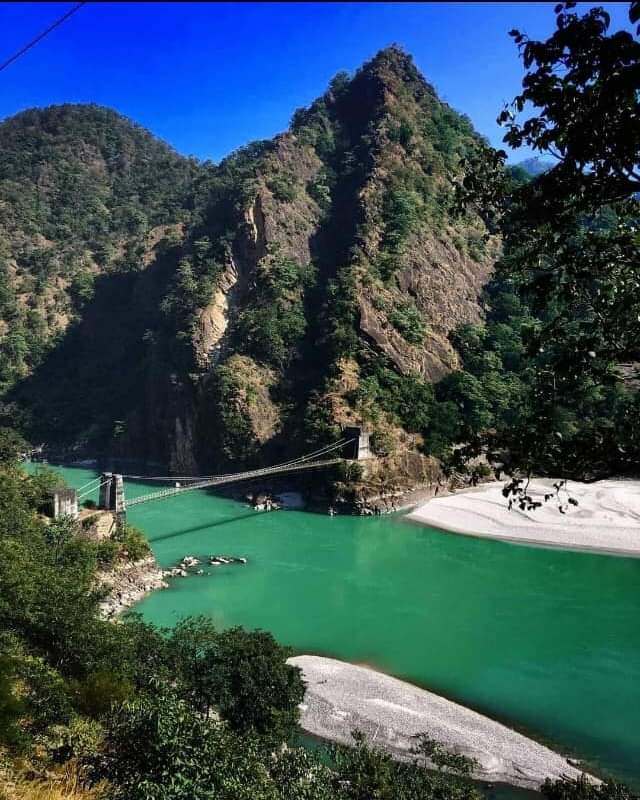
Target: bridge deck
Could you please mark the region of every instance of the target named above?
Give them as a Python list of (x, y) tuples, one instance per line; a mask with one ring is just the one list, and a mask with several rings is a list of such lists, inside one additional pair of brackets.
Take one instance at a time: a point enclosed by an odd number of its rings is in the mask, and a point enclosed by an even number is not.
[(342, 457), (294, 464), (286, 464), (273, 467), (268, 467), (245, 472), (213, 477), (203, 481), (198, 481), (186, 486), (170, 487), (131, 499), (126, 502), (126, 508), (130, 508), (140, 504), (200, 489), (224, 485), (245, 480), (249, 480), (255, 477), (264, 477), (277, 474), (295, 472), (341, 463)]

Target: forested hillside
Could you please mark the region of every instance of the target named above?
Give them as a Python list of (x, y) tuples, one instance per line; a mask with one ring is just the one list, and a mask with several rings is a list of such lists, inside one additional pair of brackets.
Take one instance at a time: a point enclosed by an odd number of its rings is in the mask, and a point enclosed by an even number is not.
[[(395, 47), (382, 52), (353, 76), (338, 75), (322, 98), (294, 114), (290, 131), (273, 140), (248, 146), (214, 167), (196, 167), (112, 112), (91, 107), (64, 107), (27, 112), (3, 124), (0, 135), (12, 157), (4, 163), (7, 241), (7, 312), (28, 321), (12, 324), (5, 340), (5, 385), (22, 378), (9, 395), (30, 438), (96, 452), (136, 455), (187, 470), (257, 462), (311, 443), (325, 443), (349, 422), (365, 422), (373, 428), (375, 449), (383, 456), (417, 451), (433, 405), (432, 385), (460, 363), (448, 334), (462, 323), (481, 321), (479, 296), (498, 248), (477, 215), (458, 218), (451, 213), (454, 185), (461, 161), (479, 141), (468, 120), (443, 104), (403, 52)], [(427, 464), (418, 456), (405, 478), (419, 480)], [(19, 204), (13, 199), (22, 184), (29, 184)], [(20, 299), (33, 307), (19, 312)]]
[[(374, 455), (365, 478), (405, 489), (433, 478), (441, 468), (460, 471), (479, 454), (514, 468), (592, 477), (637, 469), (640, 438), (636, 373), (640, 354), (632, 288), (637, 210), (633, 187), (617, 187), (613, 197), (584, 191), (590, 153), (532, 175), (511, 167), (474, 132), (469, 120), (441, 101), (404, 51), (392, 46), (352, 75), (338, 74), (322, 97), (294, 113), (289, 130), (271, 140), (253, 143), (215, 165), (189, 162), (116, 113), (94, 107), (65, 106), (23, 113), (1, 125), (2, 161), (3, 288), (2, 371), (5, 419), (19, 425), (33, 443), (45, 442), (69, 454), (131, 456), (191, 473), (271, 462), (338, 439), (343, 426), (363, 423), (371, 432)], [(592, 49), (609, 47), (605, 24), (588, 22), (571, 47), (590, 36)], [(620, 129), (611, 122), (598, 140), (608, 152), (607, 132)], [(544, 142), (531, 133), (529, 143), (546, 153)], [(516, 148), (526, 137), (511, 135)]]
[(104, 274), (141, 269), (159, 226), (181, 223), (187, 216), (187, 194), (197, 167), (143, 130), (111, 110), (94, 106), (65, 105), (23, 112), (0, 125), (0, 334), (3, 342), (0, 363), (0, 388), (4, 390), (36, 368), (49, 348), (81, 313), (92, 297), (96, 278)]

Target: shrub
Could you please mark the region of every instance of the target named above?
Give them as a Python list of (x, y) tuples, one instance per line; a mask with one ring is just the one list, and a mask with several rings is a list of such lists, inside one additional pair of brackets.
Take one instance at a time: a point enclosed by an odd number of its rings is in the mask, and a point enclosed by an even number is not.
[(169, 646), (176, 659), (176, 668), (182, 688), (177, 689), (205, 714), (214, 707), (236, 732), (274, 736), (285, 741), (295, 730), (298, 717), (298, 704), (303, 700), (304, 688), (299, 669), (285, 663), (290, 651), (277, 643), (270, 633), (260, 631), (248, 632), (240, 628), (218, 631), (210, 620), (203, 617), (181, 621), (174, 630)]
[(396, 307), (389, 315), (389, 320), (394, 327), (398, 330), (406, 341), (412, 344), (419, 344), (423, 342), (426, 332), (426, 328), (422, 320), (420, 313), (414, 304), (406, 302)]
[(313, 282), (315, 273), (311, 264), (302, 265), (290, 259), (274, 255), (260, 266), (250, 302), (238, 318), (235, 336), (242, 350), (251, 356), (280, 370), (284, 369), (295, 355), (298, 344), (306, 332), (307, 324), (303, 302), (303, 291)]
[(96, 546), (96, 558), (100, 567), (109, 567), (115, 562), (120, 552), (121, 544), (117, 541), (111, 538), (107, 538), (100, 541)]
[(82, 713), (94, 718), (99, 718), (105, 714), (114, 706), (122, 705), (133, 693), (133, 688), (130, 683), (115, 672), (103, 669), (89, 675), (82, 681), (76, 682), (75, 686), (76, 702), (78, 708)]
[(472, 232), (468, 237), (467, 245), (469, 254), (472, 259), (477, 262), (482, 260), (486, 254), (486, 243), (483, 234), (475, 232)]
[(374, 453), (379, 456), (387, 456), (393, 449), (393, 438), (389, 433), (376, 430), (371, 434), (370, 443), (371, 448)]
[(354, 461), (342, 461), (337, 466), (337, 470), (338, 480), (346, 483), (357, 482), (361, 480), (364, 474), (362, 465)]
[(282, 202), (292, 202), (297, 197), (297, 188), (292, 177), (283, 175), (275, 175), (267, 181), (267, 186), (274, 195), (276, 199)]
[(414, 134), (414, 130), (413, 127), (409, 121), (405, 119), (389, 130), (389, 139), (402, 145), (406, 149), (407, 149)]
[(128, 524), (126, 524), (116, 532), (115, 541), (120, 543), (122, 547), (122, 551), (126, 553), (131, 560), (136, 561), (146, 557), (150, 551), (149, 543), (143, 533), (138, 529)]
[(322, 211), (327, 211), (331, 204), (331, 189), (326, 172), (320, 172), (316, 178), (308, 183), (307, 188), (308, 193), (316, 202)]
[(391, 189), (386, 198), (384, 206), (385, 234), (384, 247), (398, 253), (398, 251), (414, 227), (419, 217), (421, 201), (416, 192), (402, 188)]
[(95, 275), (88, 272), (79, 272), (73, 279), (69, 288), (69, 293), (78, 310), (82, 309), (93, 297), (95, 289)]
[(28, 449), (28, 445), (21, 435), (11, 428), (5, 427), (0, 427), (0, 464), (14, 463), (18, 460), (20, 453), (24, 452)]

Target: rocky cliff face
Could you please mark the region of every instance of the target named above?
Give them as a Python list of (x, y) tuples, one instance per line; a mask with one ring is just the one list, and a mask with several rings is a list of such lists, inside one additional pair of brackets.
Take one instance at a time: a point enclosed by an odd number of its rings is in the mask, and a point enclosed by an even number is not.
[[(245, 147), (215, 167), (182, 166), (191, 181), (180, 202), (165, 200), (133, 268), (99, 269), (88, 297), (60, 341), (15, 388), (9, 399), (32, 412), (25, 424), (41, 437), (164, 462), (181, 472), (258, 462), (300, 452), (337, 434), (338, 425), (360, 421), (372, 428), (380, 456), (406, 465), (420, 443), (420, 430), (399, 407), (412, 402), (388, 387), (429, 386), (458, 365), (448, 334), (463, 322), (477, 321), (482, 314), (479, 296), (498, 250), (478, 219), (454, 217), (449, 209), (460, 161), (478, 141), (469, 122), (440, 101), (406, 54), (393, 47), (380, 53), (353, 76), (337, 75), (324, 97), (294, 114), (291, 129), (273, 140)], [(404, 472), (424, 473), (423, 463)]]

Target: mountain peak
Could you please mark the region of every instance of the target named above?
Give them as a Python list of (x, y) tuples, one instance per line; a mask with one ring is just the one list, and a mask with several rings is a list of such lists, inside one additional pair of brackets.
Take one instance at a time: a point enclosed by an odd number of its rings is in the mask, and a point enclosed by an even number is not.
[(412, 56), (408, 53), (399, 45), (394, 43), (378, 51), (374, 57), (362, 65), (361, 69), (364, 71), (376, 71), (387, 70), (395, 73), (400, 77), (408, 77), (410, 78), (421, 77), (414, 63)]
[[(474, 146), (475, 134), (469, 121), (440, 101), (403, 48), (393, 45), (379, 52), (352, 75), (338, 74), (322, 97), (294, 114), (290, 131), (271, 140), (246, 146), (212, 169), (200, 170), (111, 111), (94, 106), (58, 106), (0, 126), (5, 180), (0, 188), (0, 232), (9, 243), (11, 263), (5, 282), (16, 297), (27, 296), (39, 314), (34, 315), (15, 301), (0, 330), (16, 330), (15, 319), (36, 344), (45, 338), (50, 354), (33, 348), (15, 358), (1, 379), (33, 416), (32, 437), (68, 443), (80, 441), (121, 454), (140, 453), (181, 470), (222, 469), (230, 462), (253, 463), (289, 454), (287, 439), (316, 441), (316, 408), (327, 408), (330, 427), (369, 421), (369, 405), (354, 394), (361, 380), (364, 390), (379, 379), (389, 386), (436, 381), (459, 363), (448, 333), (459, 325), (480, 320), (479, 292), (491, 268), (493, 253), (480, 219), (458, 220), (450, 215), (451, 186), (461, 158)], [(404, 431), (417, 432), (412, 417), (395, 417), (394, 406), (380, 404), (379, 429), (391, 451), (404, 449)], [(113, 365), (119, 359), (117, 387), (111, 386)], [(125, 420), (125, 429), (114, 434), (114, 420)]]
[(389, 110), (390, 105), (398, 105), (392, 98), (421, 102), (426, 98), (438, 101), (436, 90), (427, 82), (414, 63), (413, 58), (398, 45), (393, 44), (377, 52), (375, 56), (365, 63), (352, 75), (344, 71), (337, 73), (331, 81), (327, 92), (306, 108), (298, 109), (293, 116), (292, 129), (296, 134), (304, 124), (317, 124), (320, 117), (327, 113), (340, 118), (354, 136), (360, 135), (371, 122)]
[(411, 55), (404, 50), (400, 45), (394, 44), (381, 50), (369, 61), (364, 63), (357, 74), (373, 75), (392, 91), (397, 92), (401, 86), (409, 88), (415, 93), (422, 95), (426, 92), (435, 95), (435, 90), (428, 83), (416, 65)]

